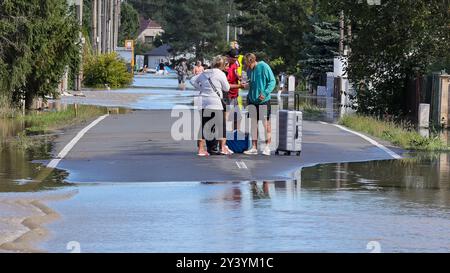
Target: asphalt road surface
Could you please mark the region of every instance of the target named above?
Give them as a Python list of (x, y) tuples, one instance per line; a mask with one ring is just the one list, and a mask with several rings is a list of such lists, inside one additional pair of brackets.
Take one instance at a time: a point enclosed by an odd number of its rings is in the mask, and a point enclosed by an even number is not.
[[(170, 131), (175, 118), (171, 118), (171, 112), (167, 110), (151, 110), (149, 111), (134, 111), (128, 114), (109, 116), (90, 130), (58, 165), (58, 169), (67, 170), (70, 174), (68, 178), (68, 182), (188, 182), (192, 181), (217, 182), (276, 180), (292, 179), (297, 171), (302, 167), (325, 163), (355, 162), (393, 159), (390, 155), (360, 137), (331, 125), (318, 122), (304, 122), (303, 137), (303, 151), (300, 157), (296, 156), (248, 156), (244, 155), (222, 156), (214, 156), (206, 158), (199, 158), (196, 154), (196, 141), (173, 141)], [(54, 149), (54, 155), (58, 153), (74, 136), (83, 127), (67, 130), (62, 136), (57, 139)]]

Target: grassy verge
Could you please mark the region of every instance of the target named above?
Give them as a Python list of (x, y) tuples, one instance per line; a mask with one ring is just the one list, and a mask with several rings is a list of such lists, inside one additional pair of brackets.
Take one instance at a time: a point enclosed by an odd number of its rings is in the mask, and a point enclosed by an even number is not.
[(70, 105), (65, 109), (60, 111), (42, 112), (35, 112), (19, 117), (27, 124), (26, 131), (30, 133), (46, 132), (64, 127), (70, 126), (76, 124), (87, 121), (90, 119), (97, 117), (106, 113), (105, 109), (100, 107), (83, 105), (78, 105), (76, 108), (74, 105)]
[[(48, 136), (44, 137), (40, 135), (54, 130), (63, 128), (85, 122), (97, 117), (106, 113), (106, 109), (101, 107), (79, 105), (76, 107), (71, 105), (66, 108), (59, 111), (49, 111), (39, 112), (37, 111), (31, 112), (24, 116), (20, 113), (12, 115), (8, 115), (0, 116), (0, 125), (2, 125), (2, 121), (6, 121), (0, 129), (5, 130), (4, 134), (0, 134), (0, 151), (9, 146), (22, 150), (32, 150), (38, 147), (42, 147), (42, 143), (48, 142)], [(0, 108), (0, 112), (7, 113), (11, 113), (15, 109)]]
[(394, 122), (384, 121), (370, 117), (358, 115), (348, 115), (350, 116), (345, 116), (340, 120), (340, 124), (357, 131), (368, 134), (373, 136), (390, 142), (395, 145), (405, 149), (411, 150), (432, 151), (449, 151), (450, 147), (448, 146), (437, 136), (426, 137), (422, 136), (407, 124), (399, 124)]

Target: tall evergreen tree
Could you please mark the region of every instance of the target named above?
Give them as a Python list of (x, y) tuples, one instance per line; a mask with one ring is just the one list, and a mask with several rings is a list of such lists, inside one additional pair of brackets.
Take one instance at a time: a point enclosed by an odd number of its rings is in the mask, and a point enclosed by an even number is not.
[(147, 19), (150, 18), (154, 20), (163, 25), (165, 25), (167, 21), (166, 14), (167, 16), (168, 7), (170, 2), (178, 2), (171, 0), (128, 0), (127, 2), (133, 6), (139, 13), (139, 15)]
[(238, 39), (243, 47), (244, 51), (252, 51), (260, 54), (260, 58), (270, 61), (275, 59), (282, 60), (283, 64), (279, 66), (279, 70), (287, 70), (290, 72), (297, 72), (298, 67), (299, 55), (305, 44), (303, 38), (304, 33), (309, 30), (308, 20), (308, 16), (311, 12), (312, 1), (307, 1), (287, 0), (283, 1), (269, 0), (234, 0), (237, 6), (237, 10), (242, 11), (242, 15), (232, 21), (237, 26), (243, 28), (244, 32)]
[(17, 102), (24, 97), (28, 108), (35, 97), (43, 97), (54, 93), (63, 74), (66, 66), (76, 67), (79, 60), (79, 26), (72, 8), (70, 11), (66, 1), (54, 0), (41, 1), (37, 0), (3, 0), (0, 4), (0, 49), (0, 73), (3, 92), (10, 98)]
[(165, 32), (162, 36), (163, 41), (170, 44), (174, 51), (179, 52), (195, 52), (196, 57), (200, 59), (207, 57), (214, 53), (222, 53), (223, 46), (225, 43), (226, 19), (227, 21), (226, 10), (229, 1), (221, 0), (198, 0), (194, 1), (188, 0), (182, 0), (180, 1), (171, 1), (167, 3), (167, 7), (165, 19), (167, 23), (164, 28)]
[(132, 39), (136, 39), (139, 34), (139, 15), (136, 9), (129, 3), (123, 2), (121, 5), (121, 22), (119, 32), (119, 45), (124, 45), (125, 40)]
[(339, 33), (338, 22), (325, 22), (315, 16), (310, 19), (311, 21), (312, 28), (310, 32), (305, 33), (304, 38), (305, 42), (305, 46), (300, 57), (301, 70), (304, 77), (313, 85), (319, 85), (321, 80), (326, 72), (333, 72), (333, 60), (335, 56), (338, 56), (339, 38)]

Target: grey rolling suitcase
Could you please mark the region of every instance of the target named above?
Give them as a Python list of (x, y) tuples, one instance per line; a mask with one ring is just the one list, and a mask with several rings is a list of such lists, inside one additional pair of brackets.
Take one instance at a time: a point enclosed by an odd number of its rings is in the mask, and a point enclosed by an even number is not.
[(278, 155), (283, 151), (285, 155), (290, 155), (294, 153), (298, 156), (300, 156), (302, 149), (302, 132), (303, 126), (302, 112), (296, 111), (280, 110), (279, 113), (278, 143), (278, 148), (275, 154)]

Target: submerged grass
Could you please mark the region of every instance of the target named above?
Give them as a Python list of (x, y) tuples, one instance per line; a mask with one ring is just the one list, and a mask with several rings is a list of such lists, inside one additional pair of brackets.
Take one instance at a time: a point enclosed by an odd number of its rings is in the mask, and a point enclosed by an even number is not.
[(0, 93), (0, 118), (12, 118), (16, 117), (20, 115), (20, 110), (11, 106), (9, 99), (4, 95), (1, 95)]
[[(2, 121), (7, 121), (4, 124), (12, 123), (18, 125), (15, 127), (11, 127), (6, 126), (0, 127), (6, 130), (10, 130), (10, 132), (5, 132), (4, 136), (0, 135), (0, 151), (9, 144), (18, 149), (24, 150), (28, 150), (41, 144), (40, 134), (44, 134), (52, 131), (88, 121), (106, 113), (107, 109), (102, 107), (82, 105), (70, 105), (58, 111), (32, 111), (24, 115), (20, 114), (17, 110), (4, 108), (1, 108), (0, 113), (4, 113), (6, 114), (0, 117), (0, 126)], [(15, 111), (19, 114), (10, 115)]]
[(342, 125), (360, 132), (366, 133), (375, 137), (388, 141), (393, 144), (402, 148), (410, 150), (427, 151), (449, 151), (450, 147), (442, 141), (438, 135), (427, 137), (422, 136), (417, 132), (407, 123), (398, 123), (391, 121), (386, 121), (367, 116), (357, 115), (348, 115), (341, 118), (339, 123)]
[(29, 126), (26, 126), (26, 131), (30, 133), (46, 132), (64, 127), (70, 126), (79, 123), (84, 122), (95, 117), (97, 117), (106, 113), (105, 108), (95, 106), (79, 105), (77, 106), (73, 105), (69, 105), (66, 109), (59, 111), (39, 112), (35, 112), (19, 117)]

